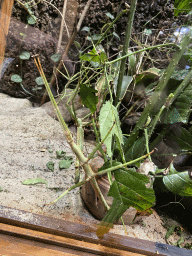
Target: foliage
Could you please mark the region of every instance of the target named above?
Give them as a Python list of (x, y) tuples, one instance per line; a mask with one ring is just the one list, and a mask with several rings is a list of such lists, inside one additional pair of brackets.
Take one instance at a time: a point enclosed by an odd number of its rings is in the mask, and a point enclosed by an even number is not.
[[(135, 8), (137, 1), (132, 1), (130, 19), (127, 25), (126, 38), (123, 53), (119, 54), (117, 58), (110, 61), (106, 53), (102, 44), (105, 37), (114, 37), (114, 32), (111, 34), (110, 30), (113, 26), (115, 21), (113, 16), (108, 13), (107, 17), (112, 20), (103, 30), (102, 35), (89, 35), (89, 39), (91, 43), (91, 47), (84, 52), (80, 52), (81, 69), (79, 73), (69, 79), (68, 85), (77, 78), (77, 84), (73, 95), (69, 98), (72, 103), (72, 110), (70, 110), (75, 121), (79, 128), (85, 128), (87, 123), (77, 119), (75, 111), (73, 108), (73, 100), (77, 93), (81, 96), (81, 103), (90, 109), (92, 119), (88, 124), (94, 130), (96, 138), (96, 146), (92, 153), (87, 157), (85, 157), (82, 145), (75, 143), (68, 128), (60, 112), (57, 104), (52, 94), (40, 64), (38, 58), (34, 59), (38, 68), (62, 128), (70, 146), (78, 158), (77, 165), (84, 169), (87, 179), (79, 182), (64, 192), (56, 201), (73, 189), (91, 180), (91, 183), (108, 212), (101, 223), (97, 233), (98, 236), (103, 236), (131, 205), (139, 212), (143, 211), (151, 213), (151, 208), (155, 203), (155, 194), (152, 186), (152, 182), (156, 177), (156, 173), (145, 175), (138, 172), (138, 168), (145, 158), (150, 155), (149, 149), (153, 150), (155, 144), (151, 136), (159, 122), (162, 126), (180, 122), (181, 124), (188, 123), (192, 100), (191, 89), (191, 79), (192, 71), (174, 73), (177, 65), (189, 44), (191, 35), (186, 35), (179, 46), (171, 43), (148, 47), (144, 47), (134, 52), (129, 50), (130, 35)], [(121, 128), (121, 124), (119, 114), (119, 107), (124, 96), (131, 86), (136, 86), (141, 83), (146, 87), (146, 93), (149, 98), (145, 102), (145, 106), (140, 118), (131, 132), (124, 138)], [(162, 72), (154, 68), (149, 70), (136, 69), (144, 57), (138, 60), (139, 54), (159, 47), (174, 47), (175, 53), (167, 69)], [(163, 178), (163, 182), (168, 189), (174, 193), (184, 196), (192, 196), (192, 183), (187, 172), (179, 173), (175, 172), (169, 174)], [(108, 173), (110, 187), (108, 195), (113, 197), (113, 202), (110, 209), (98, 186), (95, 176), (104, 173)], [(180, 134), (176, 136), (171, 134), (172, 140), (178, 144), (181, 150), (191, 151), (192, 140), (190, 131), (182, 128)], [(98, 149), (100, 150), (105, 161), (104, 166), (99, 170), (98, 174), (93, 173), (88, 161), (94, 156)], [(70, 167), (70, 159), (64, 159), (60, 164), (60, 169)], [(126, 58), (129, 58), (128, 69), (125, 70)], [(106, 153), (101, 148), (102, 142), (106, 145)], [(165, 128), (159, 137), (160, 138), (164, 137)], [(58, 56), (55, 55), (52, 59), (56, 61)], [(83, 29), (90, 33), (89, 28)], [(62, 157), (62, 151), (57, 155)], [(127, 110), (128, 115), (132, 110)], [(150, 33), (150, 31), (145, 31), (145, 33)]]
[(99, 119), (100, 129), (101, 139), (103, 140), (106, 136), (108, 134), (107, 138), (105, 140), (105, 144), (107, 148), (107, 152), (109, 157), (112, 157), (112, 149), (111, 151), (112, 145), (112, 138), (114, 134), (115, 136), (115, 138), (120, 142), (118, 143), (123, 144), (123, 140), (122, 131), (121, 131), (119, 118), (117, 110), (112, 104), (110, 101), (107, 101), (102, 107), (100, 112)]
[(174, 13), (176, 17), (177, 17), (180, 12), (190, 12), (192, 7), (192, 1), (190, 0), (175, 0), (174, 5), (175, 8)]

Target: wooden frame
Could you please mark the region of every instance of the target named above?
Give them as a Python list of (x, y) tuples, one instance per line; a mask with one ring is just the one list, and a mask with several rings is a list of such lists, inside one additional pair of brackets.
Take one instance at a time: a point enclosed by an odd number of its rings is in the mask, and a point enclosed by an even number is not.
[(135, 256), (143, 255), (182, 256), (191, 256), (192, 252), (189, 250), (183, 249), (168, 245), (119, 235), (111, 234), (106, 234), (103, 239), (99, 239), (96, 235), (96, 229), (91, 227), (80, 224), (62, 220), (11, 208), (2, 206), (0, 206), (0, 255), (15, 255), (13, 256), (22, 255), (33, 255), (38, 256), (42, 255), (46, 256), (79, 255), (112, 255)]

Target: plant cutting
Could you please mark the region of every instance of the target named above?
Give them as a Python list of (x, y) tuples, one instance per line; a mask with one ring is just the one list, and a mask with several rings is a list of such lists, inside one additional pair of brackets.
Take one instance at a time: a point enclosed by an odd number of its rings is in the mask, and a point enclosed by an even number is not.
[[(98, 52), (97, 46), (102, 42), (101, 38), (95, 45), (93, 41), (93, 49), (88, 53), (81, 56), (83, 67), (82, 71), (79, 75), (79, 82), (75, 89), (73, 97), (79, 92), (83, 104), (90, 109), (92, 117), (92, 124), (96, 137), (96, 146), (92, 153), (86, 158), (82, 150), (82, 140), (78, 139), (79, 145), (75, 143), (54, 99), (45, 76), (38, 57), (35, 57), (35, 61), (48, 93), (64, 133), (68, 142), (78, 159), (77, 166), (82, 167), (86, 175), (85, 179), (79, 182), (78, 171), (77, 173), (76, 184), (68, 189), (58, 198), (53, 203), (57, 202), (59, 199), (73, 189), (80, 186), (90, 181), (95, 193), (104, 206), (107, 212), (98, 229), (97, 236), (102, 237), (131, 205), (139, 212), (145, 211), (151, 213), (151, 208), (155, 203), (155, 194), (151, 184), (160, 170), (154, 171), (145, 175), (137, 172), (138, 168), (146, 157), (149, 157), (158, 139), (155, 142), (150, 140), (155, 128), (159, 122), (170, 122), (170, 116), (174, 111), (178, 111), (178, 116), (183, 118), (187, 121), (188, 117), (186, 113), (183, 114), (182, 104), (177, 103), (190, 92), (190, 83), (192, 72), (188, 72), (183, 81), (170, 91), (167, 87), (169, 81), (180, 59), (190, 42), (191, 38), (190, 34), (185, 36), (180, 46), (171, 44), (149, 47), (144, 48), (135, 52), (128, 52), (131, 28), (136, 5), (136, 1), (132, 1), (126, 35), (124, 50), (121, 57), (108, 62), (106, 54), (102, 51)], [(122, 88), (125, 71), (125, 61), (127, 57), (155, 48), (156, 47), (174, 46), (176, 50), (168, 68), (164, 71), (152, 95), (148, 100), (139, 120), (130, 134), (127, 139), (123, 138), (119, 117), (118, 108), (123, 97), (122, 92)], [(108, 195), (113, 197), (113, 201), (110, 208), (98, 185), (96, 177), (107, 173), (110, 186)], [(94, 173), (89, 163), (97, 151), (100, 150), (105, 163), (97, 173)], [(114, 73), (114, 63), (121, 63), (120, 68), (116, 74), (118, 78), (115, 97), (111, 84)], [(79, 138), (83, 138), (82, 134), (84, 125), (81, 120), (77, 119), (73, 108), (70, 110), (79, 128)], [(184, 172), (185, 181), (181, 186), (182, 192), (187, 186), (190, 196), (191, 186), (191, 179)], [(89, 62), (91, 66), (97, 62), (97, 75), (93, 74), (92, 77), (88, 77), (88, 71), (92, 69), (90, 66), (86, 67), (84, 62)], [(96, 88), (92, 88), (91, 81), (97, 79), (100, 74)], [(125, 92), (136, 76), (132, 75), (134, 77), (126, 85)], [(102, 149), (103, 142), (106, 146), (106, 154)], [(190, 100), (186, 104), (190, 109), (191, 103)], [(96, 111), (100, 113), (97, 119)], [(164, 178), (165, 184), (170, 184)]]

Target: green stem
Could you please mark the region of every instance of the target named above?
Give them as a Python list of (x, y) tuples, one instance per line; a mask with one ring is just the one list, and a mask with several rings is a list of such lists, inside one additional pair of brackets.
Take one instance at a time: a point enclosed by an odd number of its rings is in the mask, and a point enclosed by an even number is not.
[(175, 70), (177, 65), (179, 61), (190, 41), (190, 36), (187, 34), (182, 41), (180, 47), (175, 53), (172, 60), (171, 60), (169, 65), (162, 76), (157, 86), (146, 107), (142, 113), (140, 118), (131, 134), (125, 144), (124, 151), (126, 152), (130, 148), (131, 148), (137, 139), (139, 132), (139, 131), (145, 124), (149, 115), (152, 120), (157, 114), (165, 103), (167, 99), (164, 97), (163, 93), (168, 82), (171, 76)]
[[(87, 176), (88, 177), (92, 177), (94, 174), (89, 164), (87, 164), (88, 159), (86, 158), (78, 145), (74, 143), (71, 133), (68, 127), (63, 118), (56, 102), (50, 88), (42, 68), (39, 58), (34, 58), (36, 65), (44, 82), (45, 86), (53, 106), (56, 113), (62, 129), (66, 138), (67, 141), (73, 151), (78, 158), (80, 162), (83, 166), (83, 168)], [(101, 191), (95, 178), (94, 176), (92, 180), (91, 178), (91, 183), (96, 194), (103, 204), (106, 209), (109, 209), (109, 207)]]
[(93, 158), (93, 157), (98, 149), (100, 148), (107, 138), (112, 130), (114, 126), (115, 122), (114, 122), (112, 126), (109, 130), (106, 135), (101, 141), (101, 143), (100, 141), (89, 155), (88, 157), (88, 161)]
[(178, 49), (182, 48), (181, 47), (173, 43), (166, 43), (168, 44), (163, 44), (152, 46), (145, 48), (142, 49), (135, 52), (129, 53), (119, 58), (112, 61), (105, 62), (106, 66), (108, 64), (113, 64), (123, 59), (135, 54), (141, 53), (141, 52), (154, 49), (168, 46), (173, 46)]
[[(129, 47), (130, 38), (132, 29), (133, 21), (134, 16), (136, 8), (137, 0), (132, 0), (128, 19), (126, 31), (125, 38), (125, 43), (124, 41), (122, 56), (125, 57), (125, 55), (127, 55)], [(126, 61), (126, 57), (125, 59), (124, 57), (121, 61), (120, 69), (117, 86), (117, 91), (115, 99), (115, 106), (117, 105), (119, 100), (122, 86), (123, 78), (125, 70)]]
[(129, 11), (130, 10), (124, 10), (116, 17), (118, 18), (114, 18), (116, 19), (111, 23), (102, 36), (98, 41), (95, 46), (95, 47), (99, 45), (105, 37), (106, 36), (108, 32), (111, 28), (121, 16)]
[(183, 91), (191, 80), (192, 74), (192, 69), (187, 75), (180, 85), (179, 86), (174, 93), (173, 97), (171, 99), (168, 104), (168, 108), (175, 100)]
[[(77, 128), (77, 145), (81, 148), (79, 149), (83, 152), (84, 135), (84, 131), (82, 126), (82, 122), (81, 119), (77, 118), (78, 127)], [(77, 184), (79, 182), (80, 178), (80, 163), (78, 157), (76, 156), (75, 172), (75, 184)]]
[[(146, 142), (146, 149), (148, 155), (149, 153), (149, 144), (148, 135), (146, 127), (144, 130)], [(150, 154), (149, 156), (149, 160), (152, 161), (151, 158)]]
[[(132, 165), (132, 164), (145, 158), (150, 155), (149, 154), (151, 153), (147, 154), (141, 157), (131, 161), (124, 164), (121, 164), (117, 166), (111, 167), (105, 170), (95, 173), (94, 173), (89, 177), (83, 181), (79, 182), (79, 183), (74, 185), (69, 188), (56, 199), (51, 203), (47, 205), (53, 204), (57, 202), (59, 200), (69, 192), (74, 189), (81, 186), (87, 182), (91, 180), (97, 176), (108, 173), (109, 172), (111, 172), (119, 169), (128, 165)], [(109, 209), (109, 207), (105, 207), (108, 209)]]

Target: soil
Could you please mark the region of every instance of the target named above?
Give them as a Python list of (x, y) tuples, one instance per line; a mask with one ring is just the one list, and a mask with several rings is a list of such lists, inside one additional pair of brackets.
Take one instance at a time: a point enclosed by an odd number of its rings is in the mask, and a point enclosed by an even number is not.
[[(65, 151), (67, 156), (72, 156), (75, 162), (75, 157), (66, 141), (60, 126), (59, 122), (49, 116), (43, 107), (33, 107), (31, 102), (26, 99), (13, 98), (5, 94), (0, 94), (0, 121), (1, 125), (0, 138), (0, 152), (1, 156), (0, 161), (0, 204), (4, 206), (10, 207), (57, 218), (84, 224), (91, 226), (96, 226), (99, 222), (88, 211), (81, 199), (79, 189), (75, 189), (62, 198), (55, 204), (49, 205), (63, 193), (68, 188), (74, 184), (74, 163), (67, 169), (59, 169), (59, 160), (56, 156), (56, 150)], [(177, 242), (181, 237), (185, 240), (181, 245), (182, 247), (185, 243), (192, 244), (192, 235), (177, 222), (166, 216), (159, 216), (155, 210), (151, 216), (139, 216), (132, 224), (126, 225), (128, 236), (163, 243), (177, 244)], [(40, 178), (47, 182), (46, 184), (39, 183), (35, 185), (30, 184), (26, 185), (22, 183), (29, 179), (35, 179)], [(123, 235), (126, 235), (122, 225), (114, 225), (114, 227), (110, 232)], [(168, 227), (175, 225), (177, 228), (166, 242), (165, 236)], [(84, 151), (87, 154), (91, 152), (94, 146), (94, 142), (86, 141)], [(47, 168), (47, 163), (51, 161), (54, 163), (54, 172)], [(76, 133), (72, 129), (73, 139), (76, 139)], [(132, 221), (131, 212), (130, 215)]]
[[(24, 40), (16, 38), (16, 47), (14, 51), (12, 40), (6, 50), (6, 58), (15, 58), (9, 65), (0, 81), (0, 92), (6, 93), (0, 95), (1, 119), (1, 171), (0, 186), (2, 190), (0, 194), (0, 204), (11, 207), (74, 221), (91, 225), (95, 225), (99, 222), (93, 218), (85, 208), (81, 200), (78, 189), (74, 191), (54, 205), (43, 207), (45, 203), (51, 202), (73, 183), (74, 173), (74, 164), (69, 170), (68, 176), (65, 170), (60, 171), (58, 167), (58, 161), (55, 157), (56, 150), (63, 150), (74, 157), (63, 136), (58, 122), (48, 116), (43, 108), (34, 108), (32, 102), (40, 102), (45, 89), (38, 87), (35, 80), (39, 75), (32, 57), (22, 63), (18, 56), (23, 50), (29, 51), (31, 55), (39, 53), (44, 71), (49, 80), (51, 77), (54, 64), (50, 59), (51, 55), (56, 52), (60, 20), (58, 13), (53, 6), (42, 3), (32, 8), (38, 20), (37, 24), (32, 26), (39, 35), (44, 36), (45, 45), (36, 46), (35, 48)], [(177, 20), (173, 16), (173, 0), (169, 1), (151, 1), (147, 3), (143, 1), (138, 2), (134, 23), (130, 48), (137, 45), (134, 40), (141, 40), (143, 28), (151, 29), (152, 33), (148, 38), (148, 44), (155, 43), (161, 43), (169, 39), (176, 27), (184, 24), (185, 16), (181, 15)], [(192, 235), (171, 218), (160, 216), (155, 212), (152, 216), (139, 218), (131, 225), (127, 225), (128, 236), (166, 243), (165, 236), (168, 226), (175, 225), (181, 227), (182, 235), (187, 243), (192, 244)], [(121, 10), (125, 9), (129, 1), (107, 0), (93, 0), (89, 10), (83, 22), (82, 27), (90, 27), (91, 35), (99, 34), (103, 25), (110, 20), (106, 14), (108, 12), (116, 16)], [(103, 44), (109, 56), (117, 54), (123, 43), (127, 18), (124, 14), (114, 27), (114, 32), (118, 34)], [(143, 69), (153, 66), (160, 68), (166, 67), (171, 56), (169, 52), (164, 52), (157, 50), (150, 53)], [(27, 12), (15, 1), (13, 16), (17, 21), (26, 24)], [(83, 50), (90, 43), (87, 39), (88, 33), (80, 30), (76, 37)], [(45, 179), (48, 183), (28, 186), (21, 183), (26, 179), (37, 177)], [(73, 44), (68, 55), (74, 63), (78, 60), (78, 50)], [(22, 85), (11, 81), (11, 75), (16, 74), (22, 74)], [(50, 173), (45, 164), (54, 159), (56, 164), (55, 171)], [(57, 80), (58, 92), (62, 90), (66, 81), (61, 75)], [(170, 243), (176, 244), (181, 235), (176, 231), (169, 239)], [(122, 225), (116, 225), (112, 232), (125, 235)], [(54, 0), (50, 2), (62, 11), (63, 0)], [(79, 14), (83, 9), (87, 0), (79, 0)], [(71, 36), (75, 19), (72, 20), (68, 18)], [(63, 41), (62, 52), (65, 49), (68, 39)], [(93, 144), (89, 142), (86, 148), (92, 148)], [(5, 94), (18, 98), (7, 97)], [(79, 69), (77, 63), (75, 71)], [(64, 39), (68, 38), (65, 32)], [(13, 38), (10, 33), (9, 40)], [(50, 148), (54, 153), (49, 153)], [(162, 31), (162, 36), (158, 33)], [(144, 43), (146, 38), (144, 35)]]

